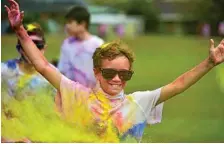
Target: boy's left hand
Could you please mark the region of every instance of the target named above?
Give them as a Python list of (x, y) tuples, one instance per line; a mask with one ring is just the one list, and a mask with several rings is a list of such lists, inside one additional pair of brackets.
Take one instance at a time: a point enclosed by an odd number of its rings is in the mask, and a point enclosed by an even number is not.
[(209, 55), (209, 60), (213, 66), (215, 66), (223, 62), (224, 62), (224, 38), (217, 47), (214, 46), (214, 42), (212, 38), (210, 41), (211, 48), (210, 46)]

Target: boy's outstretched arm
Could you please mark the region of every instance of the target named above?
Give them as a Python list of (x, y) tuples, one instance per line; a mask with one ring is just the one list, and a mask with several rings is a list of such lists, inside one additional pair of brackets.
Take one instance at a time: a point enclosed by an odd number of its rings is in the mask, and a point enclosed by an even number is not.
[(157, 103), (158, 104), (167, 100), (178, 94), (182, 93), (199, 80), (215, 66), (224, 62), (224, 38), (216, 48), (214, 45), (214, 41), (211, 39), (210, 41), (211, 45), (208, 58), (206, 59), (198, 65), (189, 71), (185, 73), (180, 76), (175, 80), (162, 88), (160, 97)]
[(18, 38), (22, 46), (25, 53), (34, 66), (36, 70), (40, 73), (57, 89), (60, 87), (61, 73), (51, 66), (47, 60), (39, 50), (30, 38), (23, 26), (22, 23), (24, 15), (24, 13), (20, 11), (18, 3), (13, 0), (8, 0), (9, 4), (10, 3), (9, 7), (5, 6), (6, 10), (8, 14), (8, 18), (11, 26), (17, 35)]

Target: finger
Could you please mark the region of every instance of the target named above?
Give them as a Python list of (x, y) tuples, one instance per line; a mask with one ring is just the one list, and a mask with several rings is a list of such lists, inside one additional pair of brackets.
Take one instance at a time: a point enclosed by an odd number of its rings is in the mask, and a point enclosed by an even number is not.
[(220, 50), (224, 57), (224, 45), (222, 45), (220, 49)]
[(23, 20), (24, 16), (24, 12), (23, 10), (20, 14), (21, 22)]
[(4, 6), (8, 14), (10, 11), (9, 7), (5, 5), (6, 6)]
[(18, 3), (13, 0), (9, 0), (10, 3), (13, 9), (17, 9), (18, 11), (19, 7)]
[(219, 47), (222, 49), (224, 49), (224, 45), (222, 44), (221, 43)]
[(210, 39), (210, 49), (214, 49), (215, 48), (214, 45), (214, 40), (212, 39)]
[(224, 46), (223, 44), (220, 48), (219, 46), (220, 54), (221, 52), (221, 56), (224, 60)]
[(12, 0), (8, 0), (8, 1), (10, 4), (10, 8), (11, 10), (15, 8), (14, 3), (13, 4)]
[(13, 4), (14, 4), (15, 8), (19, 10), (19, 5), (16, 1), (12, 0)]
[(224, 45), (224, 38), (220, 43), (220, 44)]

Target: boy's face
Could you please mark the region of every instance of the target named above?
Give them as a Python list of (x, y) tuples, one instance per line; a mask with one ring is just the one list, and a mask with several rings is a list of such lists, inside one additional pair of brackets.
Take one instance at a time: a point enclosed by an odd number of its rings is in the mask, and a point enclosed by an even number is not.
[[(25, 60), (28, 64), (33, 64), (31, 62), (25, 53), (22, 48), (19, 50), (19, 53), (23, 56)], [(37, 40), (35, 41), (40, 41), (43, 39), (37, 36), (33, 35), (28, 37), (32, 38), (30, 39), (34, 41)], [(46, 45), (42, 45), (44, 46), (43, 49), (39, 50), (42, 52), (43, 55), (45, 50)]]
[(70, 36), (76, 36), (82, 32), (85, 31), (85, 23), (84, 22), (78, 23), (77, 21), (73, 20), (68, 20), (66, 23), (65, 27), (67, 32)]
[[(112, 96), (115, 96), (121, 92), (124, 88), (126, 84), (126, 81), (121, 79), (119, 75), (117, 74), (114, 76), (110, 76), (113, 75), (114, 70), (117, 71), (122, 71), (123, 73), (128, 72), (130, 72), (130, 64), (128, 59), (124, 56), (120, 56), (112, 60), (110, 60), (106, 59), (102, 61), (101, 70), (94, 69), (95, 76), (98, 81), (100, 82), (100, 85), (104, 92)], [(106, 77), (101, 74), (105, 72), (106, 74), (107, 72), (107, 76), (111, 77), (108, 79), (104, 78)]]

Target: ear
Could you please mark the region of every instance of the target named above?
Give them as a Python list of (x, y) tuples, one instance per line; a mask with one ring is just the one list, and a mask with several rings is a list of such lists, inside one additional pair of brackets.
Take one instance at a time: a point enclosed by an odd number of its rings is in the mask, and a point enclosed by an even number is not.
[(85, 21), (81, 21), (80, 25), (81, 24), (86, 30), (87, 26), (87, 23)]
[(95, 76), (100, 72), (97, 68), (96, 68), (93, 69)]
[(100, 71), (96, 68), (93, 69), (95, 77), (97, 80), (99, 77)]

